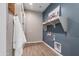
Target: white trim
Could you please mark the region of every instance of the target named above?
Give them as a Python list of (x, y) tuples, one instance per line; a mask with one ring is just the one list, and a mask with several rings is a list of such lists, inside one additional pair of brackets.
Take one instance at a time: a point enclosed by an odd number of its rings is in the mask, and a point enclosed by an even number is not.
[(57, 52), (57, 51), (47, 44), (48, 43), (43, 42), (43, 43), (56, 53), (58, 56), (63, 56), (63, 55)]
[(29, 43), (35, 43), (44, 42), (42, 41), (37, 41), (33, 42), (26, 42)]

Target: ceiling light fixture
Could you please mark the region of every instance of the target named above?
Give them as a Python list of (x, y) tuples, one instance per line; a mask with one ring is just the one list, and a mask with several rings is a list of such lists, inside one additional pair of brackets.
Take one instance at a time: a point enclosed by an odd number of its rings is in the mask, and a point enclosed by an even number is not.
[(32, 3), (29, 3), (29, 5), (32, 5)]

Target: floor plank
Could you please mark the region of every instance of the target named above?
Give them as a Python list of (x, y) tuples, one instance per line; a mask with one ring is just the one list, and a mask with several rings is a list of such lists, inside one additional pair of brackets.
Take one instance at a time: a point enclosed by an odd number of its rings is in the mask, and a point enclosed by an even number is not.
[(28, 43), (26, 44), (23, 52), (23, 56), (57, 56), (57, 54), (48, 47), (42, 42), (38, 43)]

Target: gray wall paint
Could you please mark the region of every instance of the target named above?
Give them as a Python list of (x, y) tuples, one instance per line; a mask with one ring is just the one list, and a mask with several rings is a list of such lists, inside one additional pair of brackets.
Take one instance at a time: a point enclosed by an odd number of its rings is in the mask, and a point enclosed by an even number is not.
[(42, 35), (43, 37), (42, 33), (43, 35), (42, 31), (43, 33), (42, 28), (42, 13), (31, 11), (27, 11), (29, 10), (25, 11), (25, 15), (24, 24), (24, 29), (27, 41), (29, 42), (42, 41)]
[(67, 36), (67, 41), (70, 46), (70, 55), (79, 55), (79, 51), (78, 53), (79, 49), (79, 45), (78, 47), (79, 41), (79, 25), (78, 27), (79, 23), (79, 19), (78, 14), (79, 16), (79, 4), (62, 4), (61, 7), (62, 14), (63, 16), (67, 16), (69, 19), (68, 18), (69, 23), (68, 26), (69, 24)]
[[(78, 55), (79, 55), (79, 45), (78, 47), (79, 43), (79, 25), (78, 27), (79, 23), (79, 15), (78, 17), (79, 13), (79, 4), (61, 4), (61, 15), (63, 16), (67, 16), (68, 18), (68, 31), (66, 35), (65, 34), (57, 33), (56, 34), (56, 41), (61, 43), (62, 45), (62, 53), (61, 54), (66, 56), (67, 55), (73, 56)], [(42, 19), (47, 20), (47, 14), (54, 9), (52, 8), (57, 6), (57, 4), (50, 4), (53, 6), (49, 6), (45, 11), (43, 14), (44, 18)], [(46, 35), (45, 31), (43, 35), (44, 35), (44, 41), (53, 45), (50, 41), (46, 41), (50, 39), (46, 39), (45, 33)], [(62, 38), (61, 39), (61, 37), (62, 37)], [(50, 44), (50, 46), (51, 46), (51, 45)]]
[(49, 32), (45, 32), (43, 29), (43, 41), (44, 41), (49, 45), (52, 47), (54, 47), (54, 44), (53, 37), (47, 36), (47, 33)]

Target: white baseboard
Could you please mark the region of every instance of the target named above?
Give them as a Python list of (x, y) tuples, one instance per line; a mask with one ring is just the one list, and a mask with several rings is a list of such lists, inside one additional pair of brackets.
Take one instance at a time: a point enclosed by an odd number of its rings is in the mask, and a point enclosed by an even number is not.
[(63, 55), (57, 52), (57, 51), (47, 44), (48, 43), (43, 42), (43, 43), (56, 53), (58, 56), (63, 56)]
[(44, 42), (42, 41), (36, 41), (32, 42), (26, 42), (29, 43), (35, 43)]

